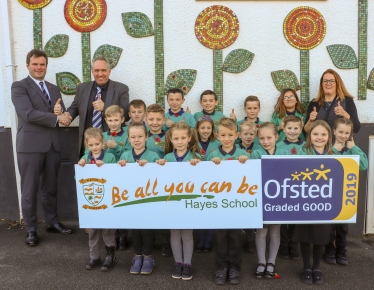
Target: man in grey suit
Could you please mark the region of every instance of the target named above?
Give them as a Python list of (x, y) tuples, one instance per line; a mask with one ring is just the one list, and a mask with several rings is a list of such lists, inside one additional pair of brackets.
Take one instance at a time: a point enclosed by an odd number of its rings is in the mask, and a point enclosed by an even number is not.
[[(82, 157), (84, 150), (84, 131), (90, 127), (102, 128), (103, 132), (110, 130), (104, 120), (104, 113), (106, 108), (112, 105), (118, 105), (125, 111), (125, 119), (128, 119), (129, 89), (126, 85), (109, 79), (111, 71), (108, 61), (105, 57), (99, 56), (94, 59), (92, 63), (92, 74), (95, 80), (78, 85), (75, 97), (71, 105), (64, 114), (73, 120), (79, 115), (80, 119), (79, 124), (79, 150)], [(58, 114), (61, 108), (58, 104), (54, 111)]]
[(18, 166), (21, 178), (21, 204), (24, 223), (27, 233), (26, 244), (33, 246), (38, 245), (37, 229), (38, 225), (37, 214), (37, 197), (39, 185), (41, 180), (41, 195), (47, 231), (68, 234), (73, 232), (58, 222), (57, 203), (57, 178), (60, 165), (60, 141), (58, 123), (68, 124), (68, 118), (64, 115), (56, 116), (53, 112), (53, 107), (61, 95), (56, 86), (44, 80), (48, 62), (47, 55), (42, 51), (33, 49), (27, 55), (26, 62), (29, 73), (28, 77), (12, 84), (11, 91), (12, 100), (18, 116), (18, 129), (16, 143)]

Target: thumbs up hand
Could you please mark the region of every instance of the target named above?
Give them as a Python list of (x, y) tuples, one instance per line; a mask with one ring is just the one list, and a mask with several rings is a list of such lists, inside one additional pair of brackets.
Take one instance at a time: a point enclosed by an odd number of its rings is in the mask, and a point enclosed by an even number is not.
[(101, 98), (101, 95), (99, 95), (97, 101), (95, 101), (92, 103), (94, 108), (96, 111), (100, 111), (100, 112), (104, 111), (104, 103)]
[(191, 114), (191, 111), (187, 105), (186, 113), (187, 112)]
[(236, 116), (234, 112), (234, 109), (232, 109), (232, 112), (230, 114), (230, 118), (235, 121), (236, 121)]
[(170, 121), (170, 117), (169, 115), (166, 121), (166, 124), (169, 129), (174, 123), (171, 119)]
[(350, 116), (344, 109), (341, 105), (341, 103), (339, 100), (338, 103), (336, 107), (335, 106), (334, 111), (337, 116), (341, 116), (348, 119), (350, 118)]
[(316, 120), (318, 113), (315, 106), (314, 108), (313, 106), (313, 110), (310, 114), (310, 118), (309, 116), (310, 121), (312, 121)]
[(60, 115), (62, 113), (61, 98), (59, 98), (56, 103), (54, 107), (54, 114), (56, 115)]

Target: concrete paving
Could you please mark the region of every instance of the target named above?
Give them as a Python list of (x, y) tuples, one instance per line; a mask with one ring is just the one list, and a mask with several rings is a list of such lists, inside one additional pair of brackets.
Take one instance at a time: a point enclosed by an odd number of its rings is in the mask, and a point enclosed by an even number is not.
[[(280, 275), (281, 279), (256, 279), (253, 274), (256, 268), (257, 260), (256, 254), (244, 253), (242, 268), (242, 280), (240, 285), (236, 286), (227, 285), (223, 286), (216, 286), (213, 281), (215, 269), (214, 253), (194, 253), (193, 260), (194, 278), (189, 281), (176, 280), (171, 277), (171, 273), (174, 261), (172, 257), (166, 258), (161, 257), (160, 247), (155, 248), (154, 255), (156, 266), (151, 275), (130, 275), (129, 270), (132, 262), (133, 252), (131, 246), (127, 251), (116, 251), (117, 261), (112, 271), (106, 273), (100, 272), (99, 268), (88, 272), (83, 268), (88, 259), (88, 235), (74, 223), (65, 222), (65, 225), (70, 226), (75, 230), (75, 234), (66, 236), (58, 234), (46, 233), (42, 224), (38, 232), (41, 244), (32, 248), (25, 244), (25, 231), (20, 229), (7, 229), (8, 223), (3, 220), (0, 224), (0, 289), (159, 289), (286, 289), (373, 289), (374, 285), (374, 247), (373, 238), (366, 238), (366, 243), (362, 237), (349, 237), (348, 246), (349, 266), (329, 265), (323, 262), (321, 267), (324, 277), (324, 284), (320, 286), (303, 284), (300, 280), (302, 265), (302, 260), (292, 261), (278, 258), (276, 262), (276, 270)], [(103, 246), (102, 257), (105, 255)]]

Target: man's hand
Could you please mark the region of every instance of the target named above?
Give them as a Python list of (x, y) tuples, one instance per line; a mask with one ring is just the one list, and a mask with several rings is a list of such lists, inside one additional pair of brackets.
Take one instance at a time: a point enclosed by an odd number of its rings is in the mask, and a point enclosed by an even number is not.
[(66, 117), (68, 116), (64, 114), (60, 114), (59, 116), (58, 114), (58, 122), (61, 124), (65, 126), (69, 126), (69, 125), (71, 121), (71, 117), (69, 118), (70, 117)]
[(99, 94), (97, 101), (95, 101), (93, 102), (93, 106), (96, 111), (98, 111), (102, 112), (104, 109), (104, 103), (101, 99), (101, 97)]
[(59, 98), (54, 107), (54, 114), (58, 115), (62, 114), (62, 107), (60, 103), (61, 103), (61, 98)]

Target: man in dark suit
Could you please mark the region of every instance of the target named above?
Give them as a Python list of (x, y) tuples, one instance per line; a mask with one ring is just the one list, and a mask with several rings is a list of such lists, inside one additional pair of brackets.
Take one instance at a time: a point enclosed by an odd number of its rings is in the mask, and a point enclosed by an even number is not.
[(47, 232), (55, 232), (63, 234), (69, 234), (73, 232), (58, 222), (57, 203), (57, 178), (60, 165), (60, 143), (58, 123), (68, 124), (69, 120), (65, 115), (56, 116), (53, 112), (53, 107), (61, 95), (56, 86), (44, 80), (48, 62), (47, 55), (42, 51), (33, 49), (28, 53), (26, 61), (29, 77), (12, 83), (11, 92), (12, 101), (18, 116), (18, 129), (16, 143), (18, 166), (21, 178), (21, 204), (24, 223), (27, 234), (26, 243), (31, 246), (38, 245), (37, 229), (38, 225), (37, 214), (37, 197), (39, 185), (41, 180), (41, 192), (42, 204), (44, 212)]
[[(104, 120), (104, 113), (106, 108), (112, 105), (118, 105), (125, 111), (125, 119), (128, 119), (129, 89), (126, 85), (109, 79), (111, 71), (108, 61), (105, 57), (99, 56), (94, 59), (92, 63), (92, 74), (95, 80), (78, 85), (74, 101), (64, 114), (74, 120), (79, 115), (80, 119), (79, 124), (79, 150), (82, 157), (84, 150), (84, 131), (90, 127), (102, 128), (103, 132), (110, 130)], [(60, 107), (56, 106), (54, 112), (59, 113)]]

